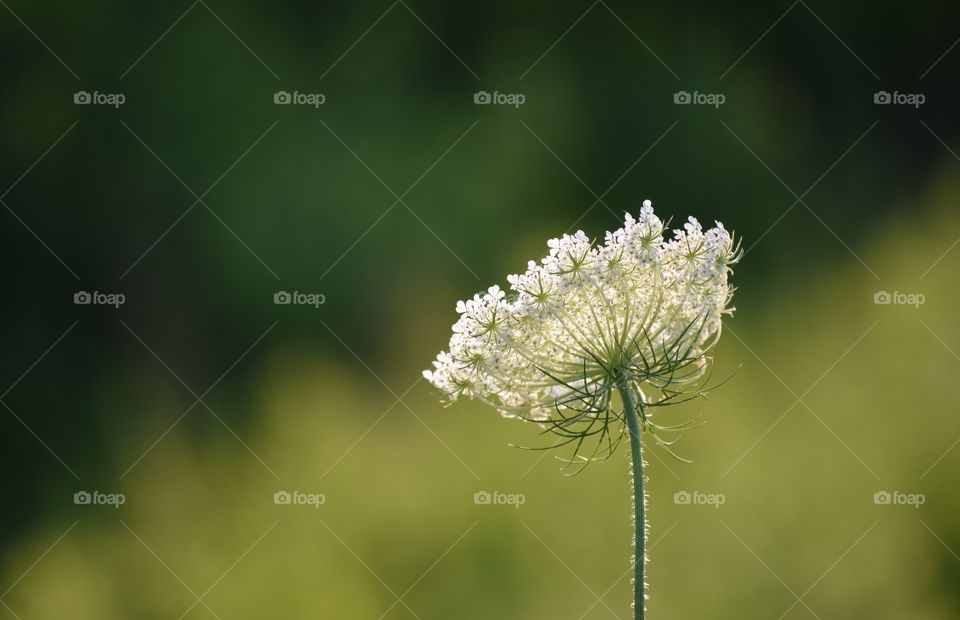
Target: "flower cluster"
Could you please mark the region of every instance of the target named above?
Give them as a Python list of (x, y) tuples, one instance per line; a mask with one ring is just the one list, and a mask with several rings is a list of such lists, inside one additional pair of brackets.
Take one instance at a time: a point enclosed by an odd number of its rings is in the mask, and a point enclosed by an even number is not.
[(727, 278), (740, 253), (728, 231), (720, 223), (706, 231), (693, 216), (668, 238), (648, 199), (636, 218), (627, 213), (622, 229), (606, 233), (603, 244), (595, 244), (581, 231), (548, 241), (549, 252), (540, 262), (530, 261), (525, 273), (508, 276), (509, 293), (495, 285), (456, 306), (459, 314), (447, 352), (442, 352), (424, 376), (452, 401), (464, 396), (485, 402), (506, 416), (543, 422), (588, 418), (606, 412), (611, 392), (623, 384), (656, 393), (659, 397), (644, 396), (650, 405), (680, 392), (684, 384), (703, 376), (707, 353), (721, 331), (721, 316), (733, 310), (729, 306), (733, 290)]

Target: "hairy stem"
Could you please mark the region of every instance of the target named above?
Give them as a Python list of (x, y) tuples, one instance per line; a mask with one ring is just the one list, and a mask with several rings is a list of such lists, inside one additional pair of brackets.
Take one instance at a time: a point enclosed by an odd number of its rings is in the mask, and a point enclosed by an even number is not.
[(635, 620), (643, 620), (645, 613), (645, 590), (646, 584), (644, 576), (646, 560), (646, 521), (643, 464), (640, 426), (638, 422), (638, 416), (642, 411), (642, 402), (635, 401), (633, 392), (625, 379), (619, 383), (618, 387), (624, 408), (624, 415), (628, 427), (631, 450), (631, 463), (634, 509), (634, 544), (633, 573), (634, 597), (633, 604)]

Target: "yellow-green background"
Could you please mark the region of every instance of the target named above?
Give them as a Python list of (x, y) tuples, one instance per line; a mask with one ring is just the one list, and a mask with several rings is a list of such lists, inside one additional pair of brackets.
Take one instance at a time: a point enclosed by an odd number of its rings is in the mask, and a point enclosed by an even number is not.
[[(597, 237), (650, 197), (661, 217), (719, 219), (740, 234), (748, 251), (735, 275), (737, 309), (716, 352), (717, 376), (734, 378), (703, 401), (665, 411), (678, 422), (703, 412), (709, 424), (685, 435), (677, 449), (695, 463), (678, 463), (659, 450), (648, 452), (651, 530), (649, 618), (960, 618), (960, 422), (957, 415), (960, 187), (956, 12), (932, 2), (909, 7), (749, 3), (736, 6), (597, 3), (313, 3), (75, 4), (5, 0), (0, 10), (3, 299), (0, 564), (0, 618), (629, 618), (631, 533), (627, 451), (565, 478), (555, 454), (520, 451), (508, 444), (544, 445), (535, 428), (466, 401), (444, 409), (419, 374), (448, 340), (456, 302), (516, 271), (573, 224)], [(72, 304), (76, 290), (123, 292), (128, 300), (120, 309)], [(121, 109), (72, 104), (77, 90), (125, 94)], [(324, 93), (321, 108), (273, 105), (277, 90)], [(323, 293), (321, 308), (273, 305), (277, 290)], [(673, 105), (678, 90), (725, 94), (721, 108)], [(477, 90), (524, 94), (521, 108), (473, 105)], [(123, 507), (74, 505), (79, 490), (126, 494)], [(319, 509), (272, 503), (277, 490), (324, 494)], [(925, 94), (921, 108), (872, 103), (879, 90)], [(478, 491), (524, 494), (521, 507), (474, 505)], [(924, 494), (920, 508), (874, 504), (879, 491)], [(877, 291), (923, 294), (922, 307), (873, 304)], [(724, 495), (720, 508), (675, 504), (679, 491)]]

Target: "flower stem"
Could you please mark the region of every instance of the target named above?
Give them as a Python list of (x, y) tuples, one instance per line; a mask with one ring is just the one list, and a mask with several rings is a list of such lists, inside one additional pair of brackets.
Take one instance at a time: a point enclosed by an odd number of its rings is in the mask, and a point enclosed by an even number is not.
[(638, 422), (638, 405), (642, 410), (642, 403), (635, 402), (633, 394), (625, 378), (618, 386), (623, 405), (630, 438), (634, 511), (634, 547), (633, 570), (634, 599), (633, 604), (635, 620), (643, 620), (645, 613), (645, 581), (644, 574), (646, 559), (645, 547), (647, 526), (646, 521), (643, 464), (640, 426)]

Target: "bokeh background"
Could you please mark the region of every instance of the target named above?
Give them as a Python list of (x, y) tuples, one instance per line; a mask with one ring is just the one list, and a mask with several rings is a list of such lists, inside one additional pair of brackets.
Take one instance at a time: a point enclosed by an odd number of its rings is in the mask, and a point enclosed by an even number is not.
[[(0, 178), (4, 289), (0, 427), (0, 618), (629, 618), (631, 534), (627, 450), (566, 478), (556, 453), (520, 451), (509, 444), (547, 445), (536, 429), (467, 402), (444, 409), (419, 374), (448, 340), (455, 304), (543, 254), (546, 239), (579, 228), (598, 236), (649, 197), (662, 217), (719, 219), (742, 236), (746, 255), (735, 273), (737, 310), (716, 353), (717, 375), (734, 377), (706, 401), (671, 409), (677, 421), (703, 413), (710, 423), (684, 436), (677, 448), (693, 465), (650, 451), (651, 618), (862, 618), (922, 620), (960, 618), (960, 418), (957, 414), (960, 152), (958, 12), (940, 2), (840, 6), (822, 2), (639, 4), (604, 0), (557, 4), (415, 0), (360, 3), (258, 2), (60, 3), (1, 0)], [(74, 304), (79, 291), (124, 295), (121, 306)], [(280, 291), (322, 295), (322, 306), (273, 303)], [(523, 96), (523, 105), (475, 104), (478, 91)], [(79, 91), (124, 97), (120, 106), (74, 103)], [(475, 504), (482, 491), (523, 497), (521, 506)], [(322, 105), (275, 104), (279, 92), (324, 96)], [(723, 105), (675, 104), (680, 92), (723, 96)], [(277, 492), (315, 499), (323, 505), (277, 505)], [(96, 504), (118, 493), (123, 505)], [(101, 500), (75, 504), (83, 491)]]

